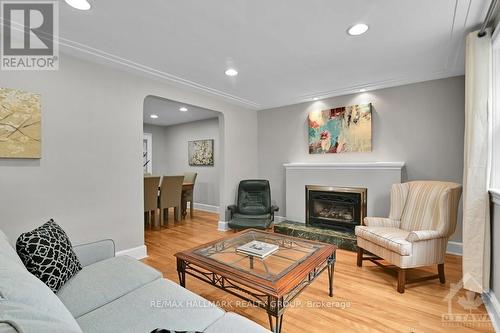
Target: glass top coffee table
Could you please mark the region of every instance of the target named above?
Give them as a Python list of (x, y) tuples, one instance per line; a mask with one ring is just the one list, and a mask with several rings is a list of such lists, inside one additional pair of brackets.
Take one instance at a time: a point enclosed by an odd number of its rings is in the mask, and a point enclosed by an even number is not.
[[(277, 332), (281, 331), (284, 310), (301, 291), (315, 280), (324, 270), (328, 270), (329, 282), (329, 295), (333, 297), (333, 278), (336, 246), (258, 230), (250, 229), (229, 237), (217, 240), (176, 254), (178, 275), (181, 286), (186, 287), (186, 274), (190, 275), (230, 293), (266, 310), (268, 314), (271, 329)], [(264, 258), (239, 252), (237, 248), (252, 241), (258, 241), (278, 246), (276, 251)]]

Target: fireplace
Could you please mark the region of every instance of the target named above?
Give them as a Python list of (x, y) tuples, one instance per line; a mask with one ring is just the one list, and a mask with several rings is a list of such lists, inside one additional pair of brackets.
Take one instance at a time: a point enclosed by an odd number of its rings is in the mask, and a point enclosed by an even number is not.
[(354, 233), (355, 226), (361, 224), (363, 219), (366, 215), (366, 210), (367, 188), (341, 187), (320, 186), (312, 185), (306, 185), (306, 225), (311, 226), (327, 228), (345, 232)]

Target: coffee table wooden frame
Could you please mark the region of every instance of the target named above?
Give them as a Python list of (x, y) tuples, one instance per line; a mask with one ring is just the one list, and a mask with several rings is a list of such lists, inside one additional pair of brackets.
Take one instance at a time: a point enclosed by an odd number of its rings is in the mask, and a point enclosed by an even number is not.
[[(284, 235), (275, 234), (254, 229), (248, 229), (237, 234), (198, 246), (175, 254), (180, 285), (186, 288), (186, 274), (190, 275), (225, 291), (267, 311), (271, 330), (277, 333), (281, 332), (284, 311), (291, 301), (296, 297), (321, 274), (324, 270), (328, 270), (329, 290), (329, 296), (333, 297), (333, 283), (334, 267), (336, 259), (336, 246)], [(234, 238), (249, 232), (267, 233), (275, 236), (278, 235), (285, 240), (294, 240), (311, 244), (319, 244), (323, 246), (276, 281), (270, 281), (247, 272), (242, 271), (213, 259), (208, 258), (200, 254), (195, 253), (196, 250), (227, 240)], [(249, 266), (253, 265), (253, 258), (249, 256)]]

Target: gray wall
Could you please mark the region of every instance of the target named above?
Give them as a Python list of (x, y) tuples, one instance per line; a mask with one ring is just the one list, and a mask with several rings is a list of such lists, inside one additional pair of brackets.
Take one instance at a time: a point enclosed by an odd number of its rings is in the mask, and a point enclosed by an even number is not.
[(198, 106), (223, 113), (221, 144), (221, 170), (225, 175), (221, 190), (221, 207), (234, 203), (236, 189), (239, 179), (257, 177), (257, 112), (227, 103), (220, 99), (190, 88), (181, 87), (165, 80), (147, 78), (145, 74), (137, 75), (131, 72), (80, 60), (61, 53), (60, 71), (13, 71), (0, 73), (0, 86), (41, 93), (42, 113), (42, 158), (30, 160), (0, 159), (0, 228), (14, 241), (20, 233), (37, 226), (53, 216), (62, 226), (75, 244), (105, 238), (114, 238), (118, 250), (144, 246), (143, 211), (143, 173), (142, 162), (143, 104), (146, 96), (152, 95)]
[(143, 132), (152, 134), (152, 175), (166, 175), (168, 171), (167, 170), (167, 166), (169, 158), (168, 153), (165, 146), (166, 138), (166, 132), (165, 127), (161, 126), (157, 126), (148, 124), (143, 124)]
[[(258, 111), (258, 177), (270, 179), (273, 199), (280, 207), (279, 215), (286, 216), (285, 197), (285, 175), (283, 163), (290, 162), (346, 162), (369, 161), (406, 161), (406, 172), (404, 180), (414, 180), (423, 179), (462, 182), (463, 163), (464, 103), (464, 76), (425, 82), (326, 99), (324, 100)], [(318, 155), (309, 155), (308, 150), (307, 114), (311, 111), (362, 103), (373, 102), (372, 139), (372, 153), (353, 153)], [(460, 241), (462, 228), (460, 221), (452, 240)]]
[[(203, 120), (165, 127), (144, 124), (144, 132), (152, 133), (153, 139), (153, 174), (160, 175), (169, 175), (182, 174), (187, 171), (198, 173), (195, 189), (194, 198), (195, 203), (206, 204), (206, 205), (219, 206), (219, 167), (220, 157), (218, 152), (219, 146), (219, 119), (213, 118), (214, 119)], [(214, 139), (214, 157), (215, 159), (213, 167), (195, 167), (189, 166), (188, 159), (188, 141), (197, 140), (201, 139)]]

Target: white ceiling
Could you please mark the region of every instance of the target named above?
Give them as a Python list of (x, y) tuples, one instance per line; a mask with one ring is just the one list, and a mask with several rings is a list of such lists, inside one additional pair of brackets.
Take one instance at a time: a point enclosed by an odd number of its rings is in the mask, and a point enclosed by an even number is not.
[[(306, 101), (314, 97), (322, 98), (354, 92), (362, 88), (372, 89), (464, 74), (464, 35), (480, 23), (487, 10), (490, 0), (209, 0), (153, 0), (145, 1), (123, 0), (90, 0), (93, 7), (88, 13), (74, 10), (61, 1), (60, 10), (60, 34), (63, 51), (91, 59), (105, 58), (134, 70), (141, 70), (195, 89), (200, 89), (236, 103), (255, 109), (260, 109)], [(370, 25), (368, 32), (362, 36), (352, 37), (346, 34), (347, 28), (358, 21)], [(240, 71), (236, 78), (225, 77), (224, 72), (229, 65)]]
[[(143, 118), (143, 123), (161, 126), (168, 126), (190, 122), (207, 119), (216, 118), (219, 116), (219, 112), (212, 111), (194, 106), (184, 104), (173, 101), (152, 96), (147, 96), (144, 101)], [(179, 110), (182, 106), (188, 108), (188, 112), (182, 112)], [(153, 113), (159, 117), (155, 119), (150, 117)]]

